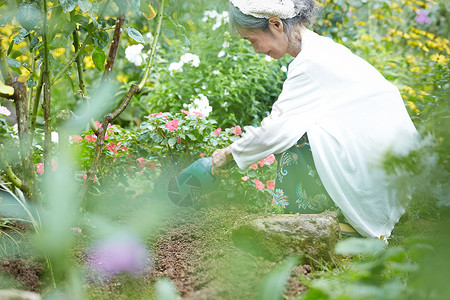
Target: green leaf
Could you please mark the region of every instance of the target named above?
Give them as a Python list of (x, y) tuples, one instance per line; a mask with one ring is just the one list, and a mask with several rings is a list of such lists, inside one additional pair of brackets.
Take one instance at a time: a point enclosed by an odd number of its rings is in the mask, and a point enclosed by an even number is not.
[(30, 48), (31, 51), (34, 51), (35, 50), (37, 45), (39, 44), (39, 40), (37, 36), (34, 36), (31, 41)]
[(187, 134), (187, 135), (192, 141), (196, 141), (197, 140), (195, 136), (192, 134)]
[(92, 38), (95, 45), (100, 48), (103, 49), (107, 44), (109, 40), (109, 36), (105, 31), (101, 31), (101, 32), (96, 33)]
[(0, 93), (5, 95), (9, 95), (10, 96), (14, 94), (14, 88), (10, 86), (6, 85), (1, 81), (0, 82)]
[(96, 47), (92, 55), (92, 59), (96, 68), (100, 71), (103, 71), (106, 58), (106, 56), (103, 50)]
[(67, 13), (73, 11), (77, 5), (78, 4), (78, 0), (60, 0), (60, 3), (63, 8), (64, 12)]
[(91, 10), (92, 6), (92, 3), (90, 1), (86, 0), (78, 0), (78, 5), (83, 12), (85, 13)]
[(383, 241), (378, 239), (370, 238), (365, 239), (361, 238), (349, 238), (339, 242), (334, 250), (336, 254), (346, 255), (351, 254), (358, 255), (365, 254), (375, 256), (381, 254), (384, 250), (386, 243)]
[(139, 43), (145, 43), (142, 34), (137, 30), (131, 27), (128, 27), (127, 30), (128, 35), (133, 39)]
[(170, 147), (172, 147), (176, 144), (177, 138), (178, 137), (173, 137), (169, 139), (168, 143)]
[(7, 57), (6, 58), (7, 64), (11, 67), (17, 68), (21, 66), (21, 63), (15, 59), (14, 59)]
[(21, 28), (19, 32), (13, 39), (14, 43), (17, 45), (21, 43), (29, 33), (25, 28)]
[(270, 300), (283, 299), (283, 293), (285, 286), (296, 263), (297, 259), (293, 257), (289, 258), (281, 265), (267, 275), (260, 289), (259, 289), (261, 294), (259, 299), (264, 300)]
[(39, 23), (41, 14), (40, 8), (35, 4), (31, 3), (29, 4), (24, 2), (20, 4), (16, 14), (17, 19), (21, 25), (23, 27), (27, 30), (30, 31), (36, 27)]

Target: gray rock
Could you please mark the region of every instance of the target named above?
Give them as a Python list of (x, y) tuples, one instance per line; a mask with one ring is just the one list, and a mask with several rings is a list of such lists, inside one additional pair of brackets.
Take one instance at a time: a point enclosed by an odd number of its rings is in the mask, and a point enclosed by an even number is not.
[(0, 300), (41, 300), (41, 296), (38, 294), (33, 292), (10, 289), (11, 290), (0, 290)]
[(261, 256), (272, 261), (278, 261), (290, 255), (299, 256), (303, 258), (305, 262), (331, 261), (333, 256), (333, 251), (337, 241), (342, 237), (336, 212), (328, 211), (320, 214), (291, 214), (271, 215), (261, 218), (248, 220), (233, 231), (232, 237), (236, 246), (255, 255)]

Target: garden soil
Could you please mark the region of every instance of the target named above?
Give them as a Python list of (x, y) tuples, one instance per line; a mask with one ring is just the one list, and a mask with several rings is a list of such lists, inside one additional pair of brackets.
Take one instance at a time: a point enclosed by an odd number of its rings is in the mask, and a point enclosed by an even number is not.
[[(232, 240), (232, 230), (244, 220), (250, 217), (256, 217), (261, 214), (252, 208), (226, 204), (221, 206), (197, 208), (177, 208), (166, 219), (162, 226), (147, 239), (147, 243), (151, 252), (155, 259), (155, 267), (144, 277), (140, 278), (124, 275), (115, 277), (103, 284), (89, 284), (88, 289), (88, 299), (153, 299), (155, 281), (161, 278), (169, 278), (172, 282), (183, 299), (257, 299), (263, 285), (267, 284), (267, 275), (278, 266), (279, 262), (270, 261), (262, 257), (255, 256), (240, 249), (236, 248)], [(40, 289), (44, 266), (23, 258), (16, 259), (2, 260), (0, 267), (0, 271), (13, 275), (21, 285), (17, 288), (46, 293)], [(293, 270), (284, 293), (284, 299), (291, 299), (307, 289), (300, 281), (311, 279), (311, 266), (302, 264), (298, 264)], [(81, 250), (73, 256), (81, 266), (84, 262), (85, 254)]]

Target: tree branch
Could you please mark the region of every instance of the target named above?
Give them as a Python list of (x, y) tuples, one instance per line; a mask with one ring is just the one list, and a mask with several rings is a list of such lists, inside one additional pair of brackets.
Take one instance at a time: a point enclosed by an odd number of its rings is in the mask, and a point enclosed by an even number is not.
[(152, 66), (154, 57), (156, 53), (156, 49), (161, 29), (163, 21), (164, 0), (160, 0), (159, 13), (157, 24), (157, 28), (155, 34), (152, 46), (150, 55), (145, 71), (144, 76), (141, 81), (139, 85), (139, 89), (142, 89), (145, 84), (150, 73), (150, 70)]
[(108, 80), (113, 68), (120, 40), (125, 20), (125, 16), (124, 16), (123, 12), (119, 12), (119, 16), (117, 20), (116, 21), (115, 29), (111, 43), (109, 54), (107, 60), (105, 64), (104, 70), (101, 82), (102, 84), (106, 82)]

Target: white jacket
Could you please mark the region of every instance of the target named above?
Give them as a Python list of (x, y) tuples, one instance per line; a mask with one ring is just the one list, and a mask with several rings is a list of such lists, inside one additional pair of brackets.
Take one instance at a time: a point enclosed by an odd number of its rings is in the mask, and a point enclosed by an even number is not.
[(306, 29), (302, 37), (302, 50), (289, 66), (287, 77), (278, 99), (274, 104), (270, 115), (263, 120), (260, 127), (246, 127), (245, 135), (231, 145), (231, 151), (238, 166), (243, 169), (273, 153), (280, 153), (290, 148), (306, 131), (309, 139), (314, 160), (318, 173), (328, 193), (353, 227), (364, 236), (383, 238), (389, 237), (394, 226), (404, 211), (394, 189), (390, 187), (379, 164), (388, 148), (395, 151), (407, 152), (416, 140), (417, 132), (406, 110), (398, 89), (384, 78), (375, 68), (343, 46)]

